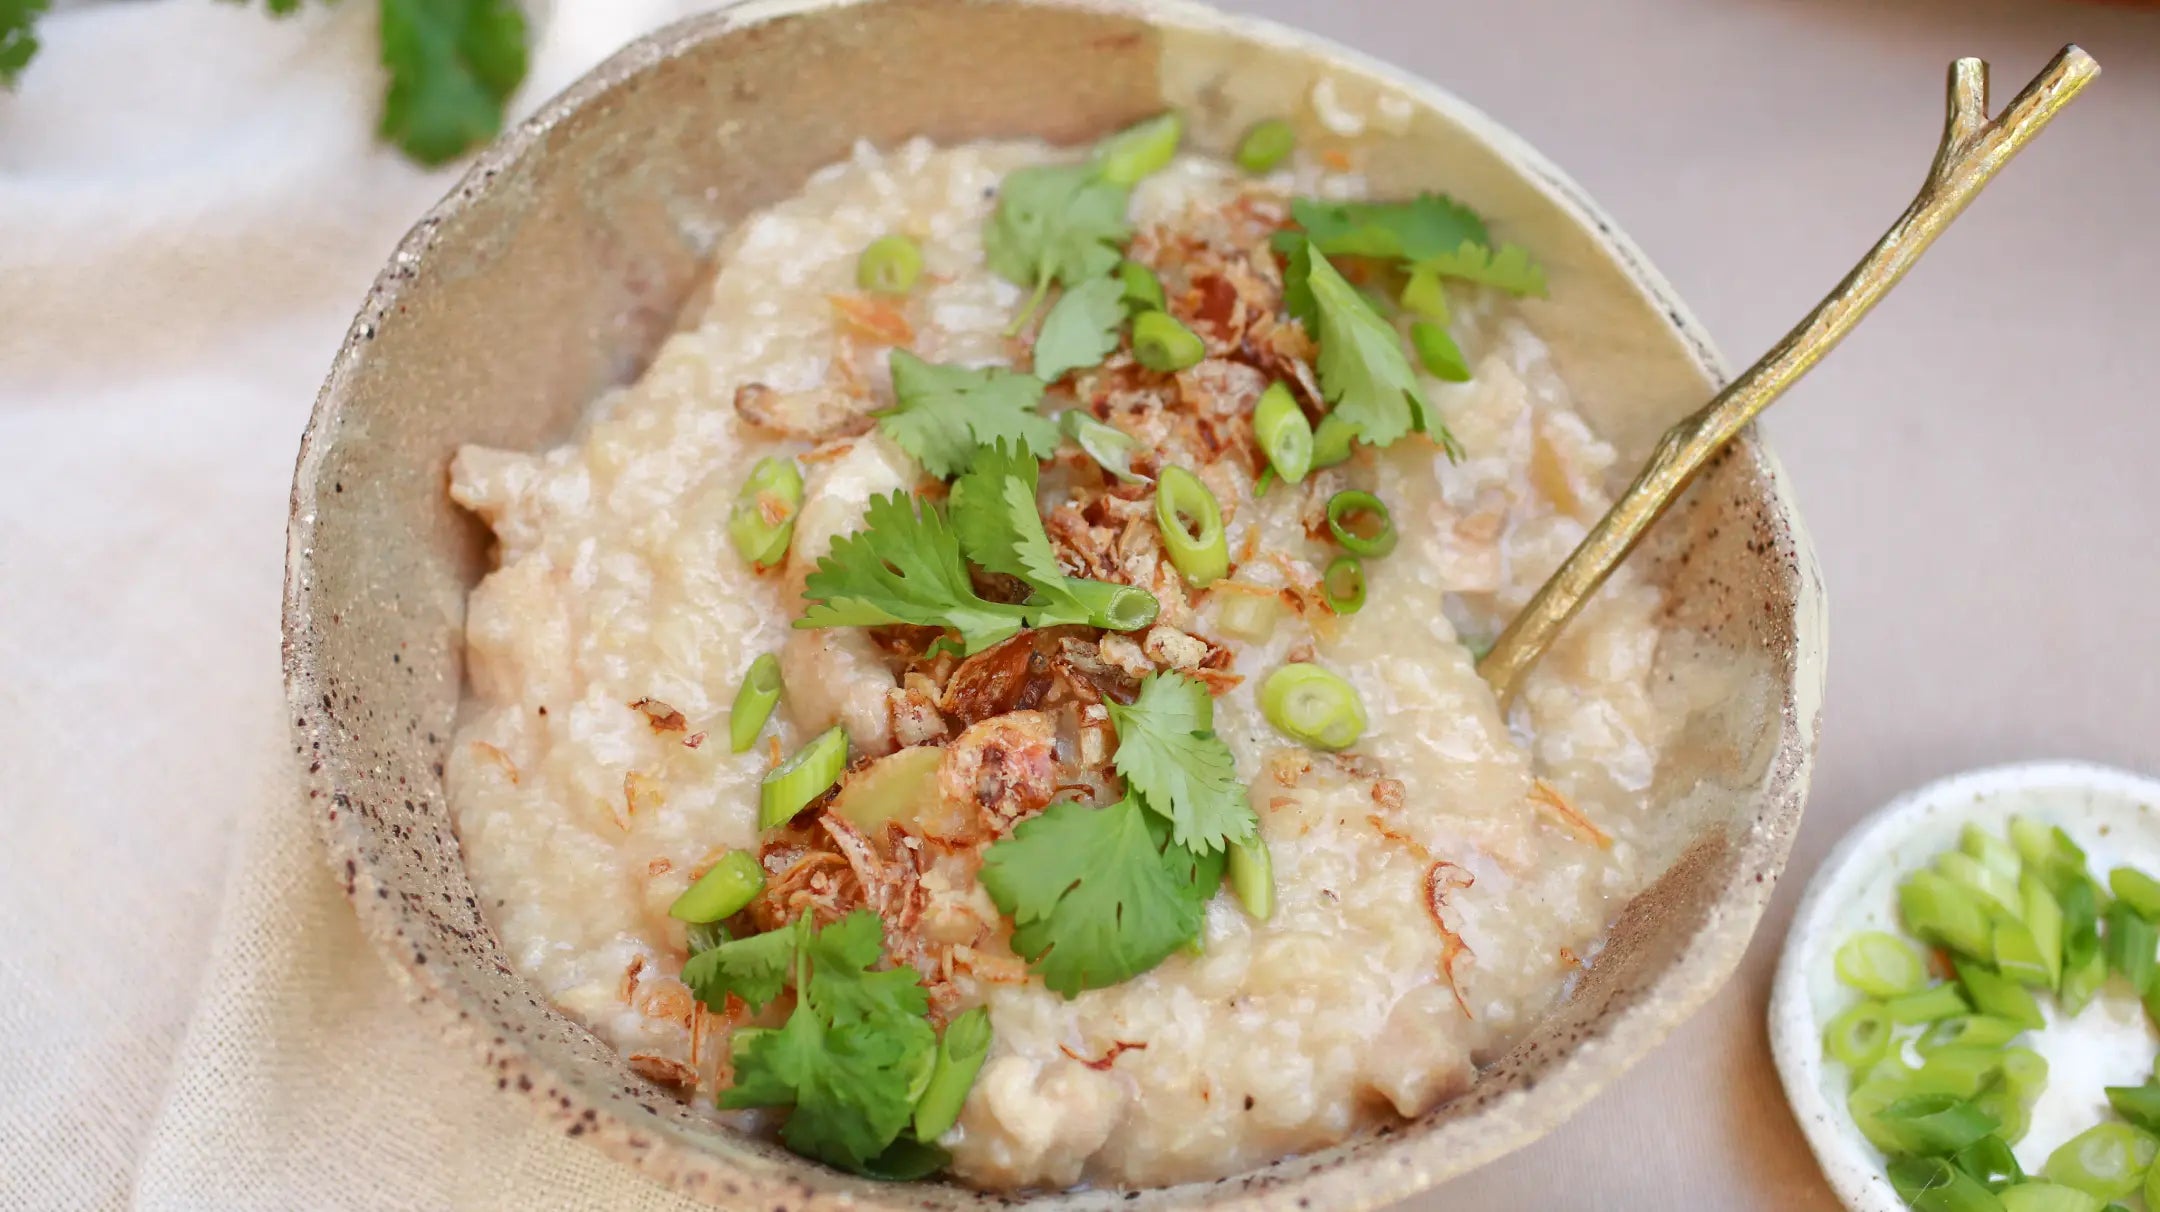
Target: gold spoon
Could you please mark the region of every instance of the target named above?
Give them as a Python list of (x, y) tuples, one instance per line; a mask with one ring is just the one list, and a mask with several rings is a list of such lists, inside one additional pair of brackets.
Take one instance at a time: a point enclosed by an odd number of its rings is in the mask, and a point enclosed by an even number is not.
[(1805, 319), (1710, 402), (1666, 431), (1640, 474), (1507, 627), (1477, 666), (1505, 710), (1544, 650), (1706, 464), (1730, 440), (1828, 353), (1907, 271), (1995, 174), (2100, 72), (2098, 64), (2079, 47), (2067, 45), (1994, 121), (1988, 119), (1988, 64), (1976, 58), (1958, 59), (1949, 68), (1947, 117), (1941, 143), (1927, 177), (1913, 202), (1862, 260)]

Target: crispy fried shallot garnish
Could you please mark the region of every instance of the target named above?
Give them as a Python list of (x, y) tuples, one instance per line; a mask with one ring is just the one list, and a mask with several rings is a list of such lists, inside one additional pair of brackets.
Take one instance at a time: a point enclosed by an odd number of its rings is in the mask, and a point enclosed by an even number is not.
[(1572, 833), (1600, 849), (1610, 849), (1613, 843), (1612, 837), (1575, 809), (1552, 785), (1542, 778), (1535, 778), (1529, 796), (1537, 804), (1551, 810)]
[(1092, 1070), (1105, 1071), (1111, 1068), (1119, 1057), (1129, 1051), (1145, 1050), (1148, 1046), (1145, 1042), (1131, 1042), (1119, 1040), (1113, 1042), (1102, 1056), (1089, 1059), (1061, 1042), (1060, 1050), (1064, 1055)]
[(1475, 878), (1465, 869), (1444, 859), (1432, 863), (1426, 874), (1426, 907), (1442, 940), (1439, 971), (1466, 1017), (1475, 1019), (1460, 988), (1457, 970), (1459, 965), (1473, 962), (1475, 957), (1456, 930), (1446, 922), (1447, 897), (1455, 889), (1472, 887)]
[(644, 697), (629, 705), (645, 715), (652, 730), (657, 733), (680, 732), (687, 730), (687, 718), (678, 710), (655, 698)]

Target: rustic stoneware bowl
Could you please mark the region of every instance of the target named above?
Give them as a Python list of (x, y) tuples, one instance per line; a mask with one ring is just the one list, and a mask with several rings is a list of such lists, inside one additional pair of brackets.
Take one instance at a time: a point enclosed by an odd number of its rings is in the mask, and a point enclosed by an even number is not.
[[(669, 28), (625, 49), (502, 140), (403, 242), (366, 301), (330, 374), (303, 442), (294, 486), (285, 617), (286, 676), (330, 860), (369, 934), (422, 1004), (539, 1114), (679, 1189), (732, 1208), (972, 1208), (1006, 1202), (947, 1185), (881, 1186), (841, 1175), (724, 1131), (641, 1078), (513, 972), (470, 890), (442, 786), (442, 761), (460, 699), (463, 602), (487, 563), (484, 531), (446, 498), (446, 461), (460, 442), (533, 449), (560, 440), (596, 393), (635, 377), (705, 273), (716, 239), (744, 212), (784, 197), (855, 142), (1024, 136), (1079, 142), (1172, 105), (1187, 112), (1198, 146), (1223, 152), (1256, 116), (1293, 114), (1308, 140), (1354, 151), (1382, 196), (1445, 188), (1484, 212), (1549, 266), (1552, 297), (1526, 304), (1588, 420), (1636, 464), (1664, 427), (1710, 395), (1722, 372), (1707, 338), (1640, 254), (1566, 177), (1518, 139), (1447, 93), (1305, 34), (1184, 4), (974, 0), (796, 3), (741, 5)], [(1459, 1100), (1414, 1123), (1214, 1183), (1138, 1193), (1088, 1192), (1035, 1199), (1064, 1207), (1368, 1208), (1401, 1198), (1525, 1144), (1561, 1122), (1709, 997), (1736, 964), (1786, 856), (1804, 799), (1820, 704), (1825, 639), (1819, 578), (1781, 471), (1752, 433), (1742, 437), (1635, 558), (1670, 590), (1670, 624), (1700, 634), (1733, 673), (1732, 695), (1692, 718), (1657, 772), (1653, 794), (1683, 844), (1674, 867), (1623, 911), (1603, 952), (1571, 998)]]

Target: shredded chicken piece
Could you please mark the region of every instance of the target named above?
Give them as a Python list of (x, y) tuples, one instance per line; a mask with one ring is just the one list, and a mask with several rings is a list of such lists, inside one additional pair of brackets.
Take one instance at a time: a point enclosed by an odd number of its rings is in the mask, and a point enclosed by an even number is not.
[(1181, 670), (1196, 670), (1209, 654), (1210, 644), (1167, 625), (1159, 624), (1149, 629), (1143, 638), (1141, 647), (1146, 656), (1160, 666)]
[(949, 733), (947, 723), (938, 710), (935, 697), (916, 686), (911, 685), (887, 690), (886, 703), (890, 720), (890, 732), (895, 744), (902, 748), (932, 743), (942, 739)]

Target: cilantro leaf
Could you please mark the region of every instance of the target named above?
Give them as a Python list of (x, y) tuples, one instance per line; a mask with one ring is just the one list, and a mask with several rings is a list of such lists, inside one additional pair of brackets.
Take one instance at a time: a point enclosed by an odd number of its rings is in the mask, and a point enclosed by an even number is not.
[(38, 51), (40, 44), (35, 35), (35, 20), (49, 8), (49, 0), (0, 0), (0, 85), (11, 86)]
[(891, 1152), (912, 1121), (916, 1092), (935, 1060), (936, 1035), (924, 1016), (928, 1001), (914, 969), (907, 967), (871, 971), (882, 954), (882, 923), (874, 914), (861, 909), (814, 934), (805, 916), (793, 927), (757, 937), (784, 940), (797, 985), (797, 1003), (781, 1029), (738, 1029), (733, 1038), (734, 1083), (718, 1100), (723, 1108), (792, 1107), (780, 1137), (791, 1150), (861, 1174), (920, 1169), (927, 1156), (916, 1151)]
[(1037, 508), (1038, 462), (1001, 444), (978, 451), (972, 468), (955, 481), (947, 507), (965, 555), (986, 569), (1018, 578), (1036, 590), (1026, 607), (1031, 625), (1040, 627), (1069, 623), (1086, 623), (1115, 630), (1132, 630), (1153, 622), (1160, 605), (1152, 595), (1135, 587), (1066, 576), (1058, 565)]
[(1119, 329), (1126, 318), (1121, 281), (1107, 276), (1089, 280), (1067, 290), (1051, 308), (1033, 348), (1033, 374), (1045, 382), (1053, 382), (1069, 371), (1097, 365), (1119, 347)]
[(1072, 998), (1082, 991), (1118, 984), (1149, 970), (1197, 934), (1211, 885), (1201, 892), (1203, 860), (1171, 844), (1166, 855), (1137, 800), (1130, 796), (1104, 808), (1063, 801), (1020, 823), (1010, 836), (987, 847), (979, 879), (994, 901), (1014, 922), (1012, 945), (1049, 988)]
[(527, 68), (527, 30), (522, 12), (512, 0), (380, 0), (381, 59), (390, 76), (379, 132), (415, 159), (429, 166), (446, 162), (500, 132), (506, 100), (523, 79)]
[(1490, 243), (1485, 221), (1473, 211), (1443, 194), (1426, 193), (1406, 203), (1330, 202), (1302, 198), (1291, 201), (1292, 216), (1315, 247), (1324, 254), (1418, 261), (1455, 253), (1465, 242), (1482, 247)]
[(1424, 258), (1415, 263), (1413, 272), (1423, 271), (1491, 286), (1516, 295), (1545, 296), (1547, 287), (1543, 268), (1535, 263), (1520, 245), (1502, 244), (1497, 250), (1487, 245), (1466, 241), (1453, 252)]
[(928, 1012), (927, 995), (914, 968), (905, 966), (882, 971), (870, 971), (883, 954), (883, 931), (881, 921), (873, 912), (859, 909), (808, 938), (805, 948), (811, 971), (810, 998), (822, 1015), (835, 1025), (871, 1022), (890, 1016), (921, 1018)]
[(897, 492), (870, 500), (863, 529), (835, 540), (830, 551), (806, 579), (803, 597), (810, 603), (795, 627), (874, 626), (897, 623), (949, 628), (960, 633), (965, 651), (971, 654), (1012, 635), (1022, 627), (1024, 613), (1020, 607), (987, 601), (975, 593), (956, 535), (936, 506)]
[(1131, 706), (1105, 701), (1119, 739), (1112, 761), (1129, 788), (1147, 807), (1170, 822), (1178, 845), (1197, 852), (1212, 852), (1252, 838), (1257, 823), (1244, 785), (1238, 779), (1230, 749), (1212, 730), (1212, 700), (1201, 682), (1177, 673), (1155, 673), (1144, 679)]
[(1126, 213), (1130, 190), (1103, 178), (1095, 164), (1030, 166), (1008, 174), (1001, 183), (999, 201), (984, 234), (984, 248), (989, 268), (1010, 281), (1035, 291), (1014, 330), (1034, 311), (1053, 280), (1070, 288), (1109, 273), (1121, 258), (1115, 245), (1129, 236)]
[(948, 479), (966, 470), (978, 448), (1007, 440), (1041, 458), (1053, 453), (1059, 439), (1057, 424), (1037, 411), (1045, 385), (1035, 377), (996, 368), (977, 369), (928, 363), (904, 350), (896, 349), (889, 355), (896, 406), (873, 413), (889, 436), (934, 475)]
[(1337, 415), (1356, 428), (1359, 438), (1374, 446), (1387, 446), (1413, 430), (1428, 432), (1455, 458), (1460, 450), (1435, 409), (1426, 401), (1396, 331), (1377, 312), (1371, 303), (1342, 277), (1314, 245), (1303, 241), (1295, 246), (1286, 280), (1285, 297), (1295, 315), (1315, 337), (1319, 346), (1315, 367), (1323, 391)]
[(683, 966), (681, 980), (705, 1005), (716, 1011), (724, 1011), (727, 994), (732, 993), (741, 998), (755, 1013), (779, 996), (790, 975), (803, 936), (807, 933), (807, 917), (792, 926), (727, 942), (693, 955)]
[[(1546, 288), (1544, 272), (1519, 244), (1494, 245), (1484, 220), (1464, 205), (1444, 195), (1428, 193), (1404, 203), (1326, 203), (1309, 198), (1292, 201), (1292, 215), (1314, 247), (1327, 256), (1361, 256), (1402, 261), (1413, 271), (1477, 282), (1520, 295), (1544, 295)], [(1290, 232), (1277, 237), (1277, 246), (1288, 252)]]

